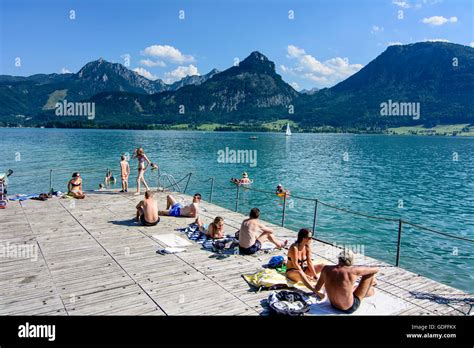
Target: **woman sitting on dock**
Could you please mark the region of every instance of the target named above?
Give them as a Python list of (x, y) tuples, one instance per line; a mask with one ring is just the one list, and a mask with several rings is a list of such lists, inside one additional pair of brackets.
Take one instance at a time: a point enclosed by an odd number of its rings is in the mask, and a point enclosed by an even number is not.
[(312, 230), (304, 228), (299, 230), (297, 240), (295, 243), (290, 246), (288, 253), (288, 257), (286, 275), (288, 279), (295, 282), (302, 281), (306, 287), (307, 287), (312, 291), (314, 291), (318, 275), (324, 267), (324, 264), (313, 265), (311, 248), (312, 236)]
[(82, 178), (80, 177), (80, 173), (75, 172), (77, 173), (73, 173), (72, 178), (69, 182), (68, 185), (68, 195), (73, 197), (77, 199), (84, 199), (85, 195), (82, 190)]
[(198, 226), (199, 230), (206, 233), (207, 236), (213, 239), (217, 239), (224, 238), (224, 220), (221, 216), (217, 216), (212, 223), (211, 223), (207, 226), (200, 217), (197, 218), (195, 222)]
[(145, 180), (145, 172), (149, 164), (152, 168), (158, 168), (158, 166), (150, 161), (146, 155), (143, 148), (140, 147), (135, 150), (133, 157), (138, 159), (138, 163), (137, 186), (137, 193), (136, 191), (135, 195), (139, 195), (140, 193), (140, 184), (142, 181), (147, 191), (151, 190), (150, 189)]

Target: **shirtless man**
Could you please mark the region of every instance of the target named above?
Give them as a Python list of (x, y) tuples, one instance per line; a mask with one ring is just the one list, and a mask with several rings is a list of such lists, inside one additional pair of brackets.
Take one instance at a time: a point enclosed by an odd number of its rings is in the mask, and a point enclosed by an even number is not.
[[(373, 288), (375, 284), (375, 276), (379, 268), (371, 267), (357, 267), (353, 265), (354, 254), (348, 250), (343, 250), (338, 257), (338, 264), (334, 266), (325, 266), (322, 271), (319, 279), (313, 291), (320, 297), (324, 299), (324, 294), (319, 292), (323, 285), (325, 285), (326, 292), (332, 306), (337, 309), (347, 314), (355, 312), (359, 307), (363, 298), (372, 296), (375, 292)], [(359, 276), (361, 279), (358, 286), (354, 289), (354, 285)]]
[(262, 243), (268, 240), (274, 244), (279, 249), (280, 249), (287, 245), (288, 241), (279, 242), (273, 234), (273, 230), (263, 225), (259, 220), (260, 212), (259, 208), (252, 208), (249, 215), (249, 218), (243, 221), (239, 232), (239, 248), (240, 254), (249, 255), (254, 254), (261, 249)]
[(130, 172), (130, 168), (129, 164), (126, 159), (126, 156), (122, 155), (120, 164), (121, 170), (122, 190), (119, 192), (128, 192), (128, 179)]
[(177, 202), (176, 198), (171, 195), (167, 195), (167, 203), (166, 210), (162, 211), (159, 211), (159, 215), (162, 215), (178, 217), (197, 217), (199, 210), (199, 204), (201, 200), (201, 194), (197, 193), (193, 196), (193, 200), (191, 204), (184, 206)]
[(160, 220), (158, 213), (157, 201), (153, 198), (154, 194), (152, 191), (145, 191), (145, 199), (139, 203), (136, 207), (137, 211), (136, 215), (136, 219), (141, 222), (145, 226), (155, 226)]

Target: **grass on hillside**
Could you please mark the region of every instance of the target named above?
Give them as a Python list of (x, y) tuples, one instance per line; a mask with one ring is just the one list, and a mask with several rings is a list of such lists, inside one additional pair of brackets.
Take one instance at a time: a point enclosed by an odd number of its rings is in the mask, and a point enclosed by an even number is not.
[(450, 125), (439, 125), (430, 128), (426, 128), (422, 125), (392, 128), (388, 128), (387, 131), (389, 134), (404, 135), (429, 135), (468, 136), (474, 136), (474, 126), (469, 126), (469, 124), (454, 124)]
[(287, 123), (291, 124), (290, 125), (290, 128), (294, 128), (298, 127), (298, 124), (295, 122), (291, 120), (285, 119), (281, 119), (283, 120), (279, 120), (271, 122), (266, 122), (262, 124), (262, 126), (269, 129), (273, 131), (282, 131), (282, 129), (285, 129)]

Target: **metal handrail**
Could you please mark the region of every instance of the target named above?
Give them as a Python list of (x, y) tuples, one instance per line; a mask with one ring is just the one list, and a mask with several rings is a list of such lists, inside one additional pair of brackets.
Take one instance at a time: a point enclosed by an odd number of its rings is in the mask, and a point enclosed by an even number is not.
[[(396, 222), (398, 226), (397, 244), (397, 248), (395, 264), (398, 268), (400, 262), (401, 250), (401, 244), (403, 225), (405, 224), (423, 231), (434, 233), (446, 237), (469, 242), (474, 243), (474, 239), (453, 235), (448, 233), (442, 232), (407, 221), (400, 218), (396, 218), (384, 216), (376, 216), (337, 206), (320, 200), (316, 198), (302, 197), (292, 194), (290, 198), (305, 200), (314, 202), (313, 231), (316, 231), (317, 223), (318, 206), (322, 205), (332, 209), (351, 214), (371, 219), (392, 222)], [(166, 173), (162, 173), (159, 168), (157, 182), (159, 187), (165, 190), (170, 188), (174, 191), (186, 193), (188, 187), (193, 173), (191, 172), (187, 174), (181, 179), (177, 181), (173, 175)], [(206, 179), (199, 178), (202, 183), (210, 181), (211, 185), (210, 189), (209, 202), (212, 203), (214, 191), (216, 187), (223, 190), (233, 190), (235, 187), (225, 187), (216, 185), (214, 176)], [(52, 184), (53, 172), (72, 172), (75, 170), (65, 169), (49, 169), (49, 181), (50, 191), (53, 189)], [(286, 215), (286, 205), (288, 194), (283, 195), (283, 208), (281, 222), (281, 226), (284, 227)], [(272, 191), (263, 190), (252, 187), (242, 186), (243, 189), (271, 195), (276, 193)], [(238, 212), (241, 185), (236, 185), (235, 211)], [(91, 173), (106, 172), (101, 169), (79, 171), (82, 173)], [(184, 191), (179, 184), (187, 179)], [(168, 180), (170, 186), (164, 186), (163, 179)], [(198, 178), (195, 174), (193, 178)]]
[[(318, 206), (319, 204), (339, 211), (363, 217), (382, 221), (395, 222), (397, 223), (397, 248), (395, 266), (399, 267), (400, 262), (402, 233), (404, 224), (417, 228), (421, 230), (430, 232), (445, 236), (446, 237), (469, 242), (474, 243), (474, 239), (471, 239), (442, 232), (429, 228), (398, 218), (383, 216), (376, 216), (361, 212), (355, 211), (350, 209), (338, 207), (336, 205), (324, 202), (316, 198), (301, 197), (292, 194), (291, 198), (315, 202), (313, 221), (313, 231), (316, 231), (317, 222)], [(282, 213), (281, 226), (284, 227), (286, 214), (286, 202), (289, 195), (285, 194), (283, 197), (283, 209)], [(213, 177), (206, 179), (211, 182), (211, 190), (210, 201), (212, 204), (212, 195), (214, 191), (214, 186), (223, 189), (234, 189), (233, 187), (229, 188), (215, 185), (215, 179)], [(246, 190), (267, 194), (274, 195), (275, 192), (264, 190), (246, 186), (241, 187)], [(238, 212), (241, 185), (236, 185), (235, 211)], [(201, 179), (201, 183), (206, 181)], [(314, 236), (313, 239), (317, 239)]]

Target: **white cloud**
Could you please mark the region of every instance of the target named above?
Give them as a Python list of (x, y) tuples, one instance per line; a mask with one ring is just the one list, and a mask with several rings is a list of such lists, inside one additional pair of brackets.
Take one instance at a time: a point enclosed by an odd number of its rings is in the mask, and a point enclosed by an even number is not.
[(301, 49), (293, 45), (288, 45), (287, 50), (288, 54), (287, 55), (288, 58), (295, 58), (303, 56), (306, 53), (304, 49)]
[(391, 3), (405, 9), (412, 7), (411, 6), (407, 1), (403, 1), (395, 0)]
[(398, 42), (387, 42), (387, 46), (402, 45), (403, 45), (403, 43), (396, 41)]
[(434, 16), (427, 18), (423, 18), (422, 23), (431, 25), (436, 26), (445, 25), (443, 24), (450, 23), (456, 23), (458, 20), (458, 18), (454, 16), (449, 18), (448, 18), (441, 16)]
[(148, 59), (142, 59), (144, 60), (140, 60), (140, 64), (141, 64), (148, 67), (157, 67), (155, 66), (162, 67), (166, 67), (166, 63), (162, 61), (155, 61)]
[(364, 66), (360, 64), (350, 64), (348, 58), (335, 57), (321, 62), (314, 57), (306, 53), (304, 49), (299, 48), (293, 45), (289, 45), (287, 48), (287, 57), (295, 62), (291, 67), (284, 65), (280, 65), (280, 68), (283, 73), (295, 76), (304, 79), (310, 80), (318, 83), (320, 88), (335, 84), (360, 70)]
[(470, 42), (469, 45), (470, 47), (474, 48), (474, 42)]
[(382, 27), (376, 26), (378, 25), (373, 25), (371, 31), (372, 34), (377, 34), (375, 33), (383, 32), (384, 30), (384, 28)]
[(392, 0), (392, 4), (404, 9), (415, 8), (415, 9), (419, 9), (423, 7), (424, 6), (429, 6), (437, 4), (442, 2), (442, 0), (409, 0), (411, 1), (405, 0)]
[(300, 88), (301, 87), (297, 84), (299, 83), (293, 82), (289, 84), (296, 90), (299, 90)]
[(61, 70), (61, 74), (65, 74), (70, 73), (72, 72), (67, 69), (68, 68), (63, 67)]
[(445, 39), (441, 39), (437, 38), (439, 39), (426, 39), (423, 41), (428, 42), (450, 42), (449, 40)]
[(156, 80), (157, 78), (158, 77), (154, 75), (145, 69), (141, 67), (136, 67), (138, 68), (133, 69), (133, 71), (146, 78), (150, 80)]
[(191, 64), (188, 66), (179, 66), (175, 69), (173, 71), (167, 72), (165, 74), (165, 82), (168, 83), (172, 83), (181, 79), (187, 76), (200, 75), (199, 71), (198, 73), (198, 68)]
[(185, 55), (175, 47), (167, 45), (153, 45), (145, 48), (141, 53), (143, 55), (152, 57), (159, 58), (165, 61), (169, 61), (174, 63), (181, 64), (191, 62), (195, 62), (195, 58), (190, 55)]

